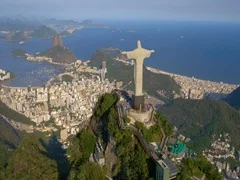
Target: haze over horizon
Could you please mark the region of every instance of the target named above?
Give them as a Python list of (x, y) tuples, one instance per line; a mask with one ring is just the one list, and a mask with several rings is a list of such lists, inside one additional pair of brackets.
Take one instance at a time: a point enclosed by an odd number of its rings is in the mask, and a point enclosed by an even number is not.
[(121, 20), (125, 19), (132, 20), (171, 20), (210, 21), (235, 21), (240, 22), (240, 0), (203, 0), (199, 1), (195, 0), (154, 0), (150, 1), (142, 0), (123, 0), (119, 1), (113, 0), (104, 0), (100, 1), (92, 0), (85, 1), (71, 0), (67, 1), (63, 0), (22, 0), (1, 0), (1, 16), (10, 16), (20, 14), (27, 16), (59, 18), (81, 20), (86, 18), (97, 19), (117, 19)]

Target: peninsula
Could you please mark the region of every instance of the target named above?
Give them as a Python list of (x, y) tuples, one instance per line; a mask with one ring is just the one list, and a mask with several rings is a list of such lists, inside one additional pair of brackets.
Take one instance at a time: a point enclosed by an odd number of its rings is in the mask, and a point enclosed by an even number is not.
[(40, 62), (44, 61), (55, 64), (64, 65), (74, 63), (77, 59), (75, 55), (66, 47), (64, 47), (62, 40), (59, 34), (57, 33), (56, 33), (53, 38), (52, 45), (47, 51), (35, 54), (36, 55), (31, 55), (27, 53), (24, 54), (24, 51), (20, 49), (15, 49), (17, 50), (12, 51), (12, 54), (19, 57), (24, 57), (28, 60), (31, 61), (35, 61)]

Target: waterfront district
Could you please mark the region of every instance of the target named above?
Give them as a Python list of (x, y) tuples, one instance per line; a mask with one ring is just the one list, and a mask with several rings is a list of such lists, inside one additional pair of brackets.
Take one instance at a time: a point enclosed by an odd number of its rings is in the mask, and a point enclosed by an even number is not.
[[(81, 72), (93, 72), (88, 77), (76, 71), (75, 74), (73, 72), (60, 75), (56, 78), (61, 80), (54, 83), (48, 83), (42, 87), (12, 87), (1, 85), (0, 98), (2, 102), (12, 109), (24, 115), (29, 118), (38, 125), (41, 123), (52, 120), (55, 124), (66, 129), (64, 140), (71, 134), (75, 134), (79, 131), (79, 127), (82, 128), (88, 124), (92, 115), (95, 105), (101, 95), (105, 93), (110, 92), (114, 89), (114, 85), (107, 80), (109, 79), (101, 79), (94, 70), (79, 61), (72, 65), (77, 64)], [(61, 81), (65, 76), (68, 78), (72, 78), (72, 82)], [(50, 131), (54, 128), (43, 129), (43, 131)]]
[[(103, 69), (92, 68), (88, 65), (89, 61), (83, 62), (79, 60), (69, 66), (70, 71), (59, 75), (51, 79), (48, 83), (41, 87), (12, 87), (1, 85), (0, 96), (0, 100), (12, 109), (28, 117), (38, 125), (41, 123), (51, 120), (55, 122), (59, 126), (64, 128), (67, 130), (65, 139), (69, 134), (76, 134), (79, 130), (79, 126), (84, 127), (89, 122), (93, 112), (93, 109), (99, 97), (105, 93), (110, 92), (114, 89), (123, 87), (121, 82), (109, 82), (109, 80), (104, 78), (107, 71), (106, 64), (107, 63), (103, 62)], [(213, 99), (220, 99), (224, 98), (239, 86), (235, 85), (201, 80), (184, 76), (169, 73), (149, 67), (146, 68), (153, 72), (166, 74), (171, 76), (181, 88), (183, 98), (188, 99), (202, 99), (206, 98)], [(27, 59), (31, 61), (46, 61), (46, 57), (37, 57), (27, 55)], [(2, 80), (10, 79), (10, 73), (4, 70), (0, 70)], [(133, 65), (132, 62), (117, 58), (116, 60), (124, 63)], [(64, 76), (73, 80), (67, 82), (62, 80)], [(52, 129), (50, 128), (46, 128), (44, 131)], [(58, 82), (54, 82), (57, 78)]]

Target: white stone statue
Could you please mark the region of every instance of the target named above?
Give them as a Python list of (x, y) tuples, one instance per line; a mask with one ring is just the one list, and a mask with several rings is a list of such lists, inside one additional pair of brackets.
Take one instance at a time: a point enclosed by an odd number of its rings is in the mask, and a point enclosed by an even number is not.
[(152, 53), (156, 51), (152, 50), (149, 50), (142, 48), (140, 40), (139, 42), (138, 40), (137, 45), (138, 46), (136, 50), (126, 52), (122, 52), (122, 54), (126, 54), (128, 58), (129, 59), (133, 59), (134, 61), (134, 69), (135, 87), (135, 96), (143, 96), (142, 90), (143, 82), (143, 62), (145, 58), (149, 58), (151, 54)]

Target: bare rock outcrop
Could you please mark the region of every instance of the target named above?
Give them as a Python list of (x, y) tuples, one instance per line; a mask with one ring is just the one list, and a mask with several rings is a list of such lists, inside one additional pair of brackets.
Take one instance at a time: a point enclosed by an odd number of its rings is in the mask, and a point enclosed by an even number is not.
[(53, 38), (52, 44), (52, 48), (58, 46), (64, 47), (63, 44), (62, 40), (59, 34), (57, 33), (56, 33)]

